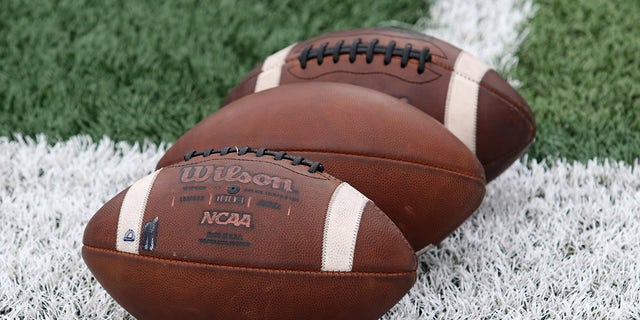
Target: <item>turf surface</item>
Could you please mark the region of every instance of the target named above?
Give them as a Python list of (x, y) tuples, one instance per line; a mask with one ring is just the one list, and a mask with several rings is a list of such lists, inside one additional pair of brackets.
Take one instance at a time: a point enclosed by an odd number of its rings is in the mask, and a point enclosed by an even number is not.
[[(0, 136), (10, 136), (16, 132), (29, 135), (44, 133), (52, 142), (78, 134), (88, 134), (97, 139), (107, 134), (113, 140), (171, 142), (206, 115), (215, 110), (228, 91), (245, 73), (271, 53), (291, 43), (317, 34), (348, 28), (382, 25), (412, 25), (422, 17), (428, 16), (429, 2), (403, 1), (378, 1), (370, 3), (337, 0), (318, 2), (282, 1), (241, 2), (229, 1), (137, 2), (115, 1), (33, 1), (26, 5), (19, 1), (8, 0), (0, 2)], [(640, 89), (638, 85), (640, 38), (634, 35), (639, 32), (640, 6), (637, 1), (615, 0), (554, 1), (542, 0), (536, 2), (537, 14), (528, 26), (530, 32), (518, 53), (520, 63), (512, 75), (522, 83), (521, 92), (533, 107), (539, 129), (537, 139), (529, 151), (530, 158), (561, 157), (583, 161), (595, 157), (632, 161), (640, 155)]]
[(533, 107), (539, 129), (537, 139), (529, 151), (532, 158), (553, 157), (564, 157), (583, 161), (595, 157), (629, 161), (640, 157), (640, 36), (640, 2), (623, 0), (556, 1), (550, 0), (538, 0), (538, 12), (529, 26), (530, 33), (518, 52), (520, 63), (515, 75), (523, 84), (521, 91)]
[(411, 24), (426, 14), (428, 5), (423, 1), (393, 0), (366, 2), (356, 0), (302, 1), (40, 1), (23, 2), (7, 0), (0, 2), (0, 136), (10, 136), (15, 132), (31, 135), (45, 133), (51, 141), (81, 133), (98, 138), (105, 134), (115, 140), (140, 141), (147, 139), (157, 142), (174, 140), (199, 120), (214, 110), (230, 88), (248, 71), (268, 55), (293, 42), (321, 33), (350, 28), (394, 24), (396, 20)]

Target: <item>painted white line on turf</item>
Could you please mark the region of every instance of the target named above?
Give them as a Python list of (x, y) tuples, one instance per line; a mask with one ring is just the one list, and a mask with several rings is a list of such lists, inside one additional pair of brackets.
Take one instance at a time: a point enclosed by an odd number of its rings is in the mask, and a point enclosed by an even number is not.
[(471, 53), (497, 70), (502, 72), (514, 68), (518, 62), (516, 52), (528, 32), (525, 23), (535, 15), (535, 8), (533, 0), (501, 0), (489, 1), (481, 0), (447, 1), (442, 0), (434, 2), (430, 9), (430, 16), (418, 21), (417, 26), (425, 33), (447, 41)]

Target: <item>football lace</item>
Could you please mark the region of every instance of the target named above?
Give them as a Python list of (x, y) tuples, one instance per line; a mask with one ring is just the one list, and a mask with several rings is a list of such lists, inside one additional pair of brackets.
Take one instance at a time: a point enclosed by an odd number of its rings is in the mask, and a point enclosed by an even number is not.
[(226, 147), (219, 149), (214, 149), (210, 148), (202, 151), (197, 151), (193, 150), (188, 152), (184, 155), (184, 162), (198, 156), (207, 157), (216, 154), (224, 156), (230, 153), (236, 153), (241, 156), (250, 153), (256, 154), (257, 157), (261, 157), (266, 155), (273, 156), (275, 160), (290, 160), (292, 165), (296, 166), (299, 165), (304, 165), (309, 167), (308, 172), (312, 173), (324, 171), (324, 166), (319, 162), (315, 162), (307, 160), (302, 157), (288, 154), (286, 152), (269, 150), (265, 148), (252, 148), (246, 146), (242, 147)]
[(348, 54), (350, 63), (354, 63), (356, 59), (357, 54), (366, 54), (366, 62), (371, 63), (375, 54), (384, 54), (384, 64), (387, 65), (391, 62), (392, 57), (397, 56), (401, 57), (401, 69), (407, 66), (409, 59), (414, 59), (418, 60), (418, 73), (422, 74), (425, 68), (425, 64), (433, 60), (428, 48), (424, 48), (420, 50), (412, 48), (411, 44), (408, 44), (403, 47), (397, 47), (395, 41), (391, 41), (386, 45), (379, 44), (379, 39), (373, 39), (368, 43), (364, 43), (359, 37), (350, 44), (345, 45), (343, 40), (338, 41), (334, 46), (328, 46), (328, 43), (324, 43), (319, 47), (314, 49), (312, 45), (305, 47), (298, 58), (302, 69), (305, 69), (309, 60), (316, 59), (319, 66), (323, 63), (325, 57), (332, 56), (333, 63), (337, 63), (342, 55)]

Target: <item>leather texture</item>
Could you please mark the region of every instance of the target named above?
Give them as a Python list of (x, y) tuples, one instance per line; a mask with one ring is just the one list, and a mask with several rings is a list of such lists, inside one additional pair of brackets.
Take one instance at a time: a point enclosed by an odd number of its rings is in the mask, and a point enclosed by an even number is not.
[(324, 319), (377, 319), (390, 309), (415, 282), (415, 272), (411, 271), (392, 273), (369, 273), (363, 272), (339, 273), (248, 268), (182, 261), (175, 259), (163, 259), (116, 252), (84, 245), (82, 252), (85, 261), (102, 285), (116, 301), (139, 320), (185, 319), (222, 320), (245, 319), (251, 320)]
[[(323, 252), (323, 239), (327, 238), (325, 225), (332, 196), (343, 182), (324, 172), (309, 172), (310, 166), (266, 155), (228, 153), (200, 156), (165, 167), (158, 172), (149, 192), (142, 218), (143, 225), (124, 235), (132, 240), (137, 237), (154, 239), (141, 241), (139, 254), (118, 251), (116, 235), (123, 201), (131, 188), (126, 189), (108, 202), (94, 215), (86, 227), (83, 242), (83, 258), (96, 278), (113, 298), (138, 319), (377, 319), (396, 303), (415, 282), (417, 262), (414, 251), (393, 222), (368, 199), (364, 205), (356, 232), (349, 271), (322, 271), (323, 259), (344, 259), (343, 252)], [(145, 235), (149, 223), (154, 225), (154, 236)]]
[(481, 203), (485, 190), (484, 169), (469, 149), (439, 123), (425, 113), (399, 100), (378, 91), (348, 84), (315, 82), (284, 85), (244, 97), (210, 115), (179, 138), (158, 163), (158, 168), (179, 162), (188, 151), (228, 145), (258, 145), (302, 155), (311, 160), (322, 162), (331, 174), (353, 186), (370, 199), (395, 222), (416, 251), (440, 241), (461, 224)]
[[(280, 84), (314, 81), (324, 81), (354, 84), (380, 91), (404, 100), (430, 115), (440, 122), (444, 122), (446, 100), (455, 63), (462, 50), (440, 39), (407, 30), (384, 28), (369, 28), (343, 31), (321, 35), (296, 44), (291, 49), (284, 63), (280, 77)], [(476, 154), (485, 169), (487, 181), (491, 181), (512, 164), (533, 140), (536, 131), (534, 118), (530, 108), (518, 92), (492, 69), (484, 75), (479, 84), (478, 103)], [(299, 59), (305, 48), (310, 47), (317, 49), (324, 45), (334, 48), (340, 40), (347, 46), (357, 39), (366, 44), (377, 38), (379, 45), (389, 45), (393, 40), (397, 49), (409, 45), (416, 50), (429, 49), (432, 59), (425, 63), (424, 72), (418, 73), (419, 63), (418, 59), (409, 59), (407, 65), (402, 67), (402, 57), (395, 56), (385, 63), (385, 53), (375, 53), (369, 62), (366, 58), (366, 53), (359, 53), (354, 60), (350, 61), (349, 54), (341, 54), (335, 63), (332, 56), (325, 56), (320, 64), (318, 59), (310, 59), (303, 68)], [(261, 73), (262, 64), (250, 72), (228, 95), (224, 105), (255, 92), (256, 80)]]

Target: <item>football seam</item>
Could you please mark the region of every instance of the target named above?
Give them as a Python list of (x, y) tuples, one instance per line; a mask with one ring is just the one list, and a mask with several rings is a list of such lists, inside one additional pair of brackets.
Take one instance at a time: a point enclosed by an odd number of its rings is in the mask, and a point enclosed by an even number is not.
[[(447, 64), (439, 63), (436, 60), (429, 63), (433, 64), (442, 68), (465, 79), (475, 83), (481, 88), (495, 95), (506, 102), (506, 104), (511, 110), (515, 111), (515, 114), (527, 124), (528, 130), (527, 142), (521, 145), (521, 147), (526, 147), (532, 140), (535, 133), (535, 126), (534, 121), (530, 115), (526, 110), (528, 107), (515, 102), (507, 96), (502, 94), (497, 90), (480, 82), (476, 81), (465, 74), (457, 71), (451, 66)], [(290, 71), (291, 68), (287, 68), (285, 67), (293, 61), (295, 67), (297, 59), (294, 55), (286, 58), (286, 62), (279, 67), (284, 69), (290, 74), (296, 78), (308, 81), (314, 81), (327, 74), (334, 73), (343, 73), (355, 75), (361, 75), (363, 74), (350, 71), (340, 71), (338, 70), (312, 77), (304, 78), (297, 76)], [(428, 83), (436, 80), (442, 76), (442, 75), (432, 70), (430, 70), (438, 75), (438, 77), (429, 81), (419, 82), (403, 79), (390, 73), (380, 72), (367, 73), (370, 74), (377, 74), (390, 76), (405, 82), (418, 85)], [(247, 80), (258, 77), (263, 71), (261, 71), (247, 78)], [(511, 154), (506, 154), (494, 159), (495, 161), (509, 156)], [(409, 61), (409, 64), (417, 64), (413, 61)]]
[[(404, 159), (399, 159), (381, 156), (353, 153), (348, 153), (339, 151), (325, 150), (297, 149), (293, 149), (289, 149), (293, 152), (321, 153), (336, 154), (352, 156), (356, 156), (381, 159), (385, 160), (402, 162), (417, 165), (425, 166), (435, 170), (446, 172), (461, 176), (480, 183), (484, 185), (483, 180), (485, 182), (484, 175), (476, 176), (470, 173), (457, 170), (451, 169), (441, 166)], [(326, 170), (331, 171), (330, 167)]]
[(517, 108), (515, 104), (512, 105), (511, 101), (505, 98), (501, 95), (495, 90), (491, 90), (491, 87), (481, 86), (481, 87), (490, 93), (496, 95), (498, 98), (503, 99), (508, 102), (508, 106), (510, 107), (510, 111), (514, 113), (518, 118), (523, 119), (527, 126), (527, 134), (526, 139), (522, 140), (518, 144), (518, 149), (507, 152), (500, 155), (495, 156), (487, 162), (483, 162), (483, 165), (487, 164), (487, 165), (499, 162), (516, 154), (522, 153), (527, 146), (531, 144), (535, 136), (536, 129), (534, 120), (529, 115), (529, 113)]
[(535, 123), (529, 112), (525, 111), (528, 107), (516, 103), (508, 97), (502, 94), (497, 90), (480, 82), (476, 81), (465, 74), (456, 71), (452, 66), (445, 64), (434, 62), (431, 63), (439, 66), (468, 80), (477, 84), (481, 88), (507, 102), (506, 104), (513, 113), (527, 124), (528, 134), (524, 142), (519, 144), (518, 149), (495, 157), (487, 162), (483, 162), (483, 165), (490, 165), (503, 160), (524, 151), (523, 149), (529, 145), (535, 136)]
[(524, 149), (530, 144), (531, 140), (528, 140), (528, 143), (524, 144), (522, 149), (514, 150), (510, 152), (506, 153), (499, 157), (497, 157), (481, 164), (486, 167), (487, 166), (491, 166), (502, 161), (520, 153), (524, 153), (525, 151)]
[[(505, 101), (509, 107), (517, 111), (518, 116), (522, 118), (528, 124), (530, 135), (534, 132), (533, 127), (533, 121), (526, 110), (527, 107), (517, 103), (505, 95), (502, 94), (493, 88), (485, 85), (481, 82), (476, 81), (465, 74), (455, 70), (451, 65), (440, 63), (435, 60), (427, 64), (432, 64), (440, 67), (450, 72), (460, 76), (479, 85), (482, 88), (494, 94)], [(306, 78), (299, 77), (290, 72), (290, 68), (284, 68), (292, 62), (294, 63), (293, 67), (297, 66), (297, 57), (292, 52), (282, 65), (278, 66), (282, 68), (286, 69), (288, 73), (299, 79), (301, 79), (313, 81), (323, 76), (325, 74)], [(380, 72), (374, 72), (366, 74), (381, 74), (390, 76), (408, 83), (417, 84), (422, 84), (437, 80), (436, 79), (438, 78), (427, 81), (420, 82), (403, 79), (390, 73)], [(359, 75), (363, 74), (350, 71), (341, 71), (337, 70), (329, 73), (336, 73), (341, 72), (349, 74)], [(247, 77), (246, 81), (253, 78), (257, 78), (263, 71), (259, 65), (260, 72)], [(437, 74), (439, 79), (442, 75), (432, 70), (431, 71)], [(415, 61), (410, 60), (408, 64), (416, 64)]]
[[(435, 61), (432, 61), (431, 63), (451, 72), (450, 73), (458, 75), (472, 82), (476, 83), (480, 87), (502, 99), (507, 102), (507, 106), (516, 111), (516, 114), (522, 118), (528, 125), (531, 133), (533, 130), (533, 119), (529, 116), (529, 112), (525, 111), (528, 107), (515, 102), (507, 96), (502, 94), (497, 90), (492, 87), (488, 86), (481, 81), (477, 81), (469, 77), (465, 74), (455, 70), (453, 66)], [(493, 68), (489, 69), (493, 71)]]
[[(479, 86), (496, 95), (507, 102), (510, 107), (517, 110), (520, 116), (526, 115), (525, 120), (531, 125), (531, 119), (529, 119), (528, 114), (525, 109), (525, 107), (517, 103), (506, 96), (501, 94), (493, 88), (485, 85), (480, 81), (480, 82), (473, 79), (466, 74), (458, 71), (453, 68), (453, 66), (435, 61), (431, 61), (425, 65), (433, 64), (440, 67), (450, 72), (460, 76), (479, 85)], [(430, 82), (436, 80), (434, 79), (429, 81), (419, 82), (407, 80), (391, 74), (383, 72), (375, 72), (371, 74), (381, 74), (388, 75), (406, 82), (414, 84), (421, 84)], [(283, 67), (293, 62), (294, 66), (298, 66), (296, 57), (290, 55), (282, 66)], [(323, 75), (319, 75), (314, 77), (305, 78), (295, 77), (301, 79), (317, 79)], [(335, 71), (330, 73), (342, 72), (352, 74), (361, 74), (359, 73), (344, 71)], [(416, 61), (410, 60), (407, 64), (417, 65)], [(432, 70), (431, 71), (441, 76), (440, 74)], [(398, 67), (395, 64), (394, 67)], [(288, 71), (291, 68), (287, 68)]]
[[(533, 119), (529, 116), (529, 112), (526, 111), (527, 107), (515, 102), (507, 96), (502, 94), (493, 88), (471, 78), (467, 74), (457, 71), (450, 65), (433, 60), (425, 65), (433, 64), (440, 67), (452, 73), (460, 76), (479, 85), (482, 88), (494, 94), (505, 101), (510, 108), (515, 110), (520, 117), (528, 124), (530, 135), (533, 131)], [(420, 82), (403, 79), (395, 75), (383, 72), (368, 73), (371, 74), (381, 74), (388, 75), (406, 82), (414, 84), (424, 84), (436, 80), (434, 79), (428, 81)], [(292, 62), (294, 63), (294, 68), (296, 65), (297, 59), (292, 52), (281, 67), (284, 67)], [(302, 78), (294, 75), (295, 78), (304, 79), (316, 80), (325, 74), (307, 78)], [(334, 71), (330, 73), (342, 72), (350, 74), (361, 74), (349, 71)], [(418, 64), (414, 61), (410, 60), (408, 64)], [(442, 75), (432, 70), (431, 71), (439, 75), (439, 79)], [(285, 69), (292, 75), (294, 73), (289, 72), (290, 68)], [(259, 75), (255, 75), (251, 77), (256, 77)]]
[[(431, 55), (446, 59), (447, 59), (446, 52), (436, 43), (443, 41), (421, 32), (399, 28), (383, 28), (371, 28), (371, 30), (363, 29), (358, 29), (350, 30), (344, 34), (338, 35), (334, 33), (322, 35), (299, 42), (297, 42), (295, 47), (291, 49), (290, 55), (294, 54), (298, 57), (302, 52), (301, 48), (308, 46), (315, 46), (330, 42), (331, 39), (335, 40), (338, 39), (346, 41), (348, 39), (354, 40), (356, 37), (367, 36), (377, 37), (381, 35), (389, 38), (393, 41), (400, 39), (410, 43), (417, 41), (421, 43), (423, 48), (428, 48)], [(424, 39), (416, 39), (416, 37), (420, 37)], [(437, 48), (438, 50), (433, 50), (433, 48)]]
[[(412, 84), (419, 85), (434, 81), (441, 77), (441, 75), (436, 73), (437, 77), (434, 78), (427, 81), (418, 82), (404, 79), (390, 73), (380, 72), (373, 72), (359, 73), (351, 71), (346, 71), (338, 70), (321, 74), (317, 76), (304, 78), (298, 76), (291, 72), (291, 68), (287, 68), (286, 71), (294, 77), (298, 79), (309, 81), (315, 81), (320, 78), (326, 75), (340, 73), (355, 75), (384, 75), (392, 77), (404, 82)], [(385, 94), (389, 95), (388, 93)], [(374, 90), (376, 89), (371, 89)]]
[(224, 265), (202, 262), (177, 260), (165, 258), (142, 255), (133, 254), (125, 252), (83, 244), (84, 247), (91, 250), (100, 251), (104, 253), (117, 254), (127, 256), (136, 259), (140, 259), (155, 260), (160, 262), (164, 262), (205, 267), (213, 267), (241, 271), (253, 271), (265, 273), (286, 274), (298, 274), (318, 276), (341, 277), (345, 276), (352, 277), (373, 277), (386, 278), (403, 277), (416, 274), (416, 270), (389, 272), (381, 272), (351, 271), (347, 272), (333, 271), (294, 270), (290, 269), (275, 269), (256, 267), (234, 266)]
[(379, 208), (378, 208), (372, 200), (368, 200), (374, 204), (373, 209), (383, 218), (380, 218), (391, 224), (401, 236), (401, 238), (406, 247), (409, 252), (413, 253), (413, 256), (415, 256), (415, 251), (404, 235), (403, 233), (393, 221), (390, 217)]

